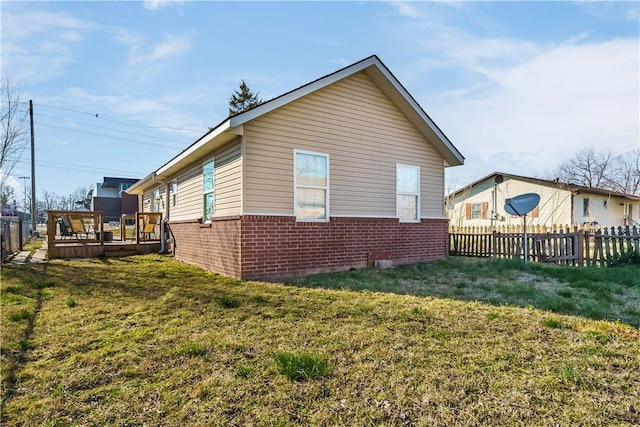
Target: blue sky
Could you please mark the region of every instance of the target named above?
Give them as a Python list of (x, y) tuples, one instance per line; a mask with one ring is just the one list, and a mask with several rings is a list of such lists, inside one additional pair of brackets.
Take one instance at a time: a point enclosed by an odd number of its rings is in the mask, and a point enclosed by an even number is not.
[[(173, 157), (228, 115), (228, 98), (242, 78), (266, 100), (376, 53), (467, 159), (465, 165), (447, 170), (447, 192), (495, 171), (543, 177), (583, 147), (608, 148), (619, 154), (640, 148), (640, 9), (637, 2), (478, 2), (456, 1), (410, 2), (206, 2), (156, 1), (132, 2), (34, 2), (1, 1), (1, 72), (23, 87), (23, 100), (33, 99), (35, 116), (37, 196), (44, 190), (65, 196), (81, 185), (90, 186), (108, 176), (142, 178)], [(26, 150), (12, 176), (30, 175), (29, 154)], [(12, 179), (18, 195), (22, 194), (22, 181)]]

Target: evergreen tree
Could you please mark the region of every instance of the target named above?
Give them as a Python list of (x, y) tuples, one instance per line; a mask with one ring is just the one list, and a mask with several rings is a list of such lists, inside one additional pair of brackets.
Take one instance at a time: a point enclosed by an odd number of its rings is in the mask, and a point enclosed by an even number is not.
[(234, 115), (246, 111), (263, 103), (263, 100), (258, 97), (259, 93), (253, 93), (243, 79), (240, 84), (239, 89), (234, 91), (229, 100), (229, 115)]

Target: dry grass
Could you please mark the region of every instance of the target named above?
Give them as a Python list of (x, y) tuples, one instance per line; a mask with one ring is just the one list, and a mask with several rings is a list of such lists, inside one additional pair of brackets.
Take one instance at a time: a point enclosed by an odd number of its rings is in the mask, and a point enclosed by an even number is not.
[[(2, 424), (19, 426), (46, 425), (414, 425), (631, 425), (638, 423), (640, 407), (640, 330), (627, 324), (563, 315), (534, 309), (383, 292), (318, 289), (233, 280), (155, 255), (79, 262), (53, 261), (45, 265), (5, 266), (2, 272), (3, 383), (12, 387), (3, 394)], [(274, 354), (312, 354), (330, 365), (328, 374), (294, 382), (282, 374)], [(33, 328), (7, 319), (8, 309), (32, 310)], [(5, 365), (15, 366), (15, 381), (5, 375)], [(24, 301), (4, 300), (9, 295), (26, 295)], [(20, 351), (20, 339), (28, 341)]]

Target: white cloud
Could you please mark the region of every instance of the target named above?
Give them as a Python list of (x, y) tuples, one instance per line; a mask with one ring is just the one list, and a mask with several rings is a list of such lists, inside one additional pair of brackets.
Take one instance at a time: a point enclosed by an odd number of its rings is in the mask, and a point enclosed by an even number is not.
[(134, 41), (129, 50), (129, 64), (137, 64), (167, 59), (172, 57), (185, 55), (190, 51), (194, 35), (194, 32), (188, 32), (181, 35), (172, 35), (166, 36), (165, 40), (150, 47), (146, 48), (142, 47), (140, 41)]
[(154, 11), (160, 9), (170, 7), (181, 7), (185, 2), (182, 0), (143, 0), (143, 6), (145, 9)]
[(550, 171), (584, 147), (609, 148), (620, 154), (639, 147), (640, 124), (639, 81), (640, 64), (637, 40), (616, 39), (607, 42), (560, 46), (540, 53), (516, 66), (492, 70), (490, 90), (485, 87), (482, 94), (465, 93), (463, 97), (456, 93), (451, 93), (436, 102), (437, 115), (447, 134), (467, 158), (469, 168), (452, 169), (450, 174), (470, 175), (471, 180), (496, 170), (535, 176)]
[(85, 34), (100, 27), (92, 22), (83, 21), (63, 13), (55, 13), (40, 11), (31, 11), (21, 8), (22, 4), (16, 4), (11, 7), (3, 4), (2, 33), (2, 60), (3, 72), (9, 72), (18, 80), (22, 81), (39, 82), (47, 81), (61, 74), (74, 60), (73, 47), (79, 42), (85, 40)]
[(422, 14), (410, 1), (396, 0), (392, 0), (388, 2), (393, 8), (396, 13), (402, 16), (414, 19), (422, 18)]

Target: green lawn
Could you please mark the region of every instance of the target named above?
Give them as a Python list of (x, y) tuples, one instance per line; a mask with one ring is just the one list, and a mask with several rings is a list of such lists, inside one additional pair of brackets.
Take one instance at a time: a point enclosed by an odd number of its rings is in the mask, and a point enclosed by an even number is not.
[(44, 265), (4, 265), (1, 278), (2, 376), (2, 425), (32, 426), (37, 425), (390, 425), (634, 425), (640, 421), (640, 321), (639, 317), (640, 275), (637, 268), (585, 269), (532, 266), (526, 270), (514, 263), (456, 259), (383, 271), (364, 270), (308, 277), (283, 284), (233, 280), (154, 255), (83, 261), (52, 261)]

